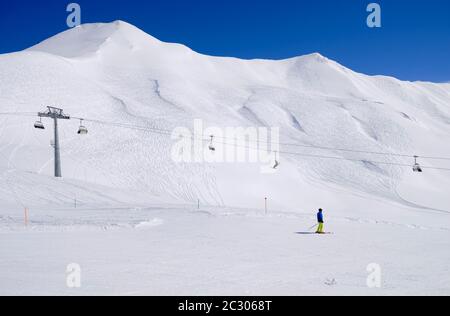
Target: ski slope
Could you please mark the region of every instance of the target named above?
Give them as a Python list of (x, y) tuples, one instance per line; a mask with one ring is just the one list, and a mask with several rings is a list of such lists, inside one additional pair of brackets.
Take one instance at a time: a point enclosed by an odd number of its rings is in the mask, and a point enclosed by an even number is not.
[[(372, 220), (355, 217), (327, 216), (328, 223), (325, 227), (334, 231), (334, 235), (319, 236), (307, 233), (315, 217), (309, 213), (270, 212), (266, 217), (260, 210), (203, 207), (200, 211), (191, 206), (169, 206), (156, 204), (145, 208), (65, 209), (51, 210), (47, 208), (31, 210), (32, 222), (28, 228), (18, 225), (17, 213), (0, 217), (1, 284), (0, 294), (5, 295), (266, 295), (449, 295), (448, 263), (450, 258), (448, 251), (450, 232), (445, 222), (441, 226), (411, 225), (412, 221), (396, 222)], [(81, 266), (81, 288), (67, 288), (66, 283), (66, 266), (75, 262)], [(366, 269), (371, 262), (381, 266), (381, 288), (369, 288), (366, 284), (369, 274)]]
[[(65, 243), (74, 244), (75, 258), (90, 265), (93, 284), (81, 294), (330, 294), (373, 293), (365, 288), (366, 264), (378, 261), (388, 267), (391, 279), (379, 294), (450, 294), (448, 267), (449, 257), (450, 171), (432, 168), (450, 168), (450, 160), (431, 157), (450, 157), (450, 85), (424, 82), (403, 82), (391, 77), (369, 76), (355, 72), (317, 53), (285, 60), (245, 60), (201, 55), (182, 45), (162, 42), (122, 20), (111, 23), (83, 25), (57, 35), (27, 50), (0, 56), (0, 223), (2, 268), (0, 294), (69, 293), (57, 281), (59, 273), (55, 262), (70, 261), (70, 252), (64, 249)], [(208, 127), (280, 127), (281, 140), (280, 153), (281, 166), (275, 174), (262, 174), (258, 163), (175, 163), (171, 158), (173, 140), (167, 135), (152, 133), (147, 129), (171, 131), (179, 126), (191, 128), (195, 119), (201, 119)], [(89, 134), (83, 137), (76, 134), (79, 122), (75, 120), (60, 122), (61, 152), (64, 179), (53, 179), (52, 125), (48, 120), (44, 131), (33, 129), (37, 113), (49, 105), (62, 107), (68, 115), (85, 118)], [(319, 206), (325, 209), (336, 234), (319, 240), (312, 236), (294, 234), (314, 224), (314, 212)], [(120, 272), (120, 278), (113, 284), (103, 284), (101, 268), (91, 266), (96, 262), (111, 263), (110, 273)], [(22, 272), (32, 267), (36, 271), (50, 264), (40, 277), (50, 279), (43, 288)], [(425, 173), (412, 173), (413, 155), (431, 158), (419, 158)], [(127, 261), (113, 250), (116, 243), (129, 250)], [(30, 226), (23, 228), (23, 208), (30, 209)], [(338, 280), (337, 290), (324, 284), (324, 277)], [(264, 197), (269, 201), (270, 215), (264, 216)], [(128, 281), (139, 282), (142, 273), (150, 278), (146, 282), (129, 284)], [(194, 251), (180, 258), (176, 254), (183, 249)], [(380, 155), (373, 152), (401, 154), (406, 156)], [(148, 276), (145, 263), (153, 266)], [(99, 246), (109, 253), (97, 253)], [(354, 259), (358, 262), (354, 271), (351, 266)], [(425, 264), (432, 267), (423, 271), (420, 267)]]

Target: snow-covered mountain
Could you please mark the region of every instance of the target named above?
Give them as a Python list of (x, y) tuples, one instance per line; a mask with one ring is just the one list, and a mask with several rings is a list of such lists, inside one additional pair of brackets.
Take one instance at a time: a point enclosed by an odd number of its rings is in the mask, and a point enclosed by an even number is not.
[[(413, 165), (413, 155), (450, 157), (450, 85), (420, 82), (404, 82), (388, 77), (359, 74), (319, 54), (315, 54), (284, 60), (245, 60), (204, 56), (182, 45), (161, 42), (124, 21), (105, 24), (88, 24), (66, 31), (24, 51), (0, 56), (0, 113), (30, 113), (30, 117), (1, 115), (0, 156), (0, 198), (6, 204), (39, 205), (43, 204), (62, 205), (72, 204), (74, 195), (87, 204), (141, 203), (158, 198), (166, 201), (195, 203), (199, 198), (203, 204), (260, 207), (267, 196), (273, 208), (291, 210), (314, 209), (318, 206), (339, 210), (355, 208), (363, 212), (362, 206), (378, 200), (404, 207), (429, 208), (444, 211), (450, 210), (450, 171), (428, 169), (422, 174), (413, 174), (412, 168), (373, 163), (377, 161)], [(280, 154), (281, 166), (276, 174), (262, 174), (258, 165), (242, 163), (232, 164), (174, 163), (170, 156), (173, 141), (168, 136), (91, 122), (85, 122), (89, 130), (87, 137), (76, 136), (77, 120), (60, 123), (64, 180), (58, 181), (52, 178), (53, 165), (51, 145), (52, 131), (50, 120), (45, 131), (33, 130), (34, 114), (48, 105), (63, 107), (70, 116), (168, 130), (184, 126), (191, 128), (195, 119), (203, 119), (206, 125), (222, 127), (275, 126), (280, 128), (281, 143), (349, 149), (373, 152), (403, 153), (411, 157), (370, 154), (282, 145), (280, 151), (301, 153), (306, 156)], [(424, 166), (450, 167), (447, 160), (420, 159)], [(350, 160), (325, 159), (307, 155), (342, 157)]]
[[(450, 171), (429, 168), (450, 168), (450, 161), (434, 157), (450, 157), (450, 84), (403, 82), (390, 77), (360, 75), (317, 53), (281, 61), (206, 57), (178, 44), (163, 43), (121, 20), (114, 23), (83, 25), (60, 34), (24, 51), (0, 56), (0, 294), (135, 295), (320, 295), (449, 294)], [(280, 127), (279, 172), (261, 174), (261, 165), (252, 163), (177, 163), (170, 157), (175, 142), (167, 132), (179, 127), (191, 128), (195, 119), (203, 120), (205, 127)], [(77, 136), (78, 120), (59, 121), (63, 179), (53, 178), (52, 122), (44, 119), (45, 131), (33, 128), (37, 114), (48, 106), (61, 107), (73, 117), (83, 117), (90, 134)], [(81, 268), (82, 288), (69, 288), (62, 275), (73, 263)], [(325, 230), (334, 234), (314, 235), (315, 209), (325, 208)], [(379, 289), (369, 286), (367, 276), (381, 270)], [(425, 173), (412, 173), (413, 156), (418, 154)], [(216, 137), (216, 156), (224, 149)], [(202, 144), (209, 153), (207, 140)]]

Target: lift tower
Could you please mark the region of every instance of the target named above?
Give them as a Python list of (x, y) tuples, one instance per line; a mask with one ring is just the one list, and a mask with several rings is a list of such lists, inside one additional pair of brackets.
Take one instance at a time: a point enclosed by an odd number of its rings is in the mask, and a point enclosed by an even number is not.
[(48, 106), (46, 111), (37, 113), (40, 118), (44, 117), (53, 119), (54, 123), (54, 169), (55, 177), (62, 178), (61, 165), (60, 152), (60, 148), (58, 130), (58, 119), (66, 120), (70, 120), (70, 115), (65, 115), (62, 109)]

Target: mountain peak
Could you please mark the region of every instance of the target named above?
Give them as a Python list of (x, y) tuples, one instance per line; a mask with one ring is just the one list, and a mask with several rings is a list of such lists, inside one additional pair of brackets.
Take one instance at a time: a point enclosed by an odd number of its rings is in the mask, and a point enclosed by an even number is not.
[(135, 26), (120, 20), (109, 23), (100, 23), (84, 24), (58, 34), (28, 49), (31, 51), (39, 51), (70, 58), (79, 57), (97, 53), (101, 48), (109, 43), (114, 42), (119, 46), (123, 48), (131, 48), (137, 45), (147, 44), (151, 43), (156, 44), (161, 42)]
[[(139, 36), (144, 37), (148, 39), (160, 41), (150, 35), (137, 27), (129, 23), (122, 20), (117, 20), (109, 23), (93, 24), (90, 25), (100, 25), (106, 28), (111, 28), (113, 32), (121, 33), (126, 36), (133, 37)], [(89, 26), (89, 24), (85, 24), (84, 27)]]
[(294, 60), (310, 63), (332, 63), (333, 61), (328, 58), (317, 52), (313, 53), (301, 56), (295, 57)]
[(304, 56), (306, 57), (313, 58), (317, 60), (327, 60), (327, 58), (321, 54), (317, 52), (313, 52), (315, 53), (312, 53)]

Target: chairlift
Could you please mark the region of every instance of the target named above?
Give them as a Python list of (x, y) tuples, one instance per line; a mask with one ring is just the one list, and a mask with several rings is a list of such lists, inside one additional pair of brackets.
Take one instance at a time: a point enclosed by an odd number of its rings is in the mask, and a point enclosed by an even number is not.
[(42, 118), (40, 118), (40, 120), (35, 122), (34, 126), (36, 129), (40, 129), (44, 130), (45, 128), (44, 124), (42, 122)]
[(273, 169), (277, 169), (278, 168), (280, 164), (278, 160), (277, 155), (279, 153), (275, 152), (275, 162), (273, 168)]
[(87, 129), (84, 125), (83, 127), (83, 121), (81, 118), (80, 123), (80, 124), (78, 132), (79, 135), (84, 135), (88, 134), (88, 130)]
[(413, 166), (413, 172), (423, 173), (421, 172), (423, 172), (422, 168), (418, 162), (417, 161), (418, 157), (419, 158), (418, 156), (414, 156), (415, 162)]
[(212, 134), (210, 137), (211, 138), (209, 146), (209, 150), (214, 152), (215, 150), (216, 152), (216, 148), (215, 148), (213, 143), (214, 137)]

